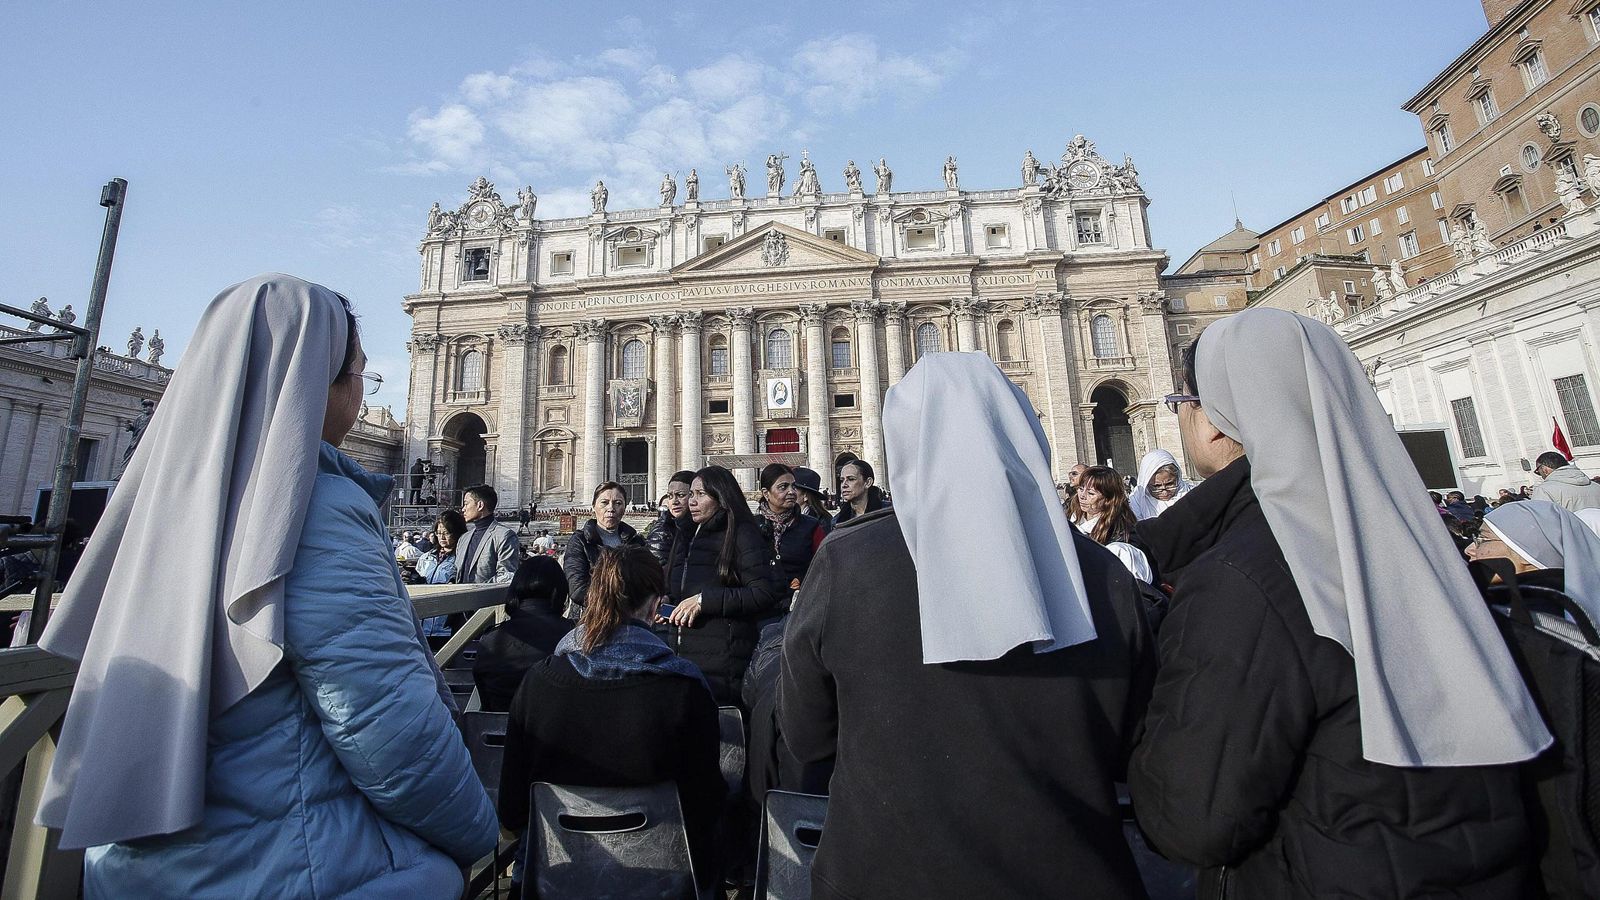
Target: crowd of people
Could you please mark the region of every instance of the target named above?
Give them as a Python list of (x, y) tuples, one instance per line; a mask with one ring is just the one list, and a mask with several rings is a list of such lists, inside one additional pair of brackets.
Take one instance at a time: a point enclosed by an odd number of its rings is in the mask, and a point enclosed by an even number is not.
[[(1182, 391), (1164, 399), (1178, 418), (1187, 469), (1166, 449), (1146, 453), (1133, 476), (1080, 464), (1058, 490), (1045, 436), (1028, 398), (982, 353), (927, 353), (887, 395), (882, 411), (892, 502), (865, 460), (829, 473), (769, 464), (747, 490), (719, 465), (672, 474), (656, 518), (642, 534), (624, 520), (628, 492), (611, 481), (593, 488), (591, 516), (564, 544), (524, 558), (515, 530), (496, 522), (494, 490), (476, 486), (424, 536), (405, 538), (422, 581), (505, 584), (504, 620), (481, 636), (473, 671), (483, 709), (509, 713), (498, 809), (475, 776), (428, 639), (453, 623), (417, 622), (378, 509), (389, 488), (336, 449), (359, 409), (365, 359), (348, 302), (324, 287), (274, 275), (230, 287), (212, 303), (41, 644), (81, 664), (39, 818), (84, 849), (87, 896), (457, 896), (465, 868), (529, 826), (531, 784), (677, 787), (700, 885), (747, 881), (761, 800), (772, 787), (830, 795), (827, 819), (811, 873), (814, 898), (1145, 897), (1118, 792), (1150, 849), (1198, 872), (1200, 897), (1594, 896), (1594, 837), (1554, 815), (1532, 772), (1551, 755), (1554, 729), (1500, 629), (1483, 570), (1546, 593), (1575, 625), (1600, 620), (1600, 488), (1561, 455), (1541, 457), (1527, 499), (1427, 495), (1354, 356), (1330, 328), (1291, 313), (1251, 309), (1212, 325), (1184, 354)], [(745, 781), (732, 791), (719, 770), (719, 706), (741, 709), (749, 754)], [(199, 540), (173, 565), (166, 514), (180, 502)]]

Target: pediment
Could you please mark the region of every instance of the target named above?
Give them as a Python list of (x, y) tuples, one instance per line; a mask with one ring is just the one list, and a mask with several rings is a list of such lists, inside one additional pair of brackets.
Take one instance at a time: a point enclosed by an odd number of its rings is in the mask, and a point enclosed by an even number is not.
[(768, 271), (845, 266), (851, 267), (874, 266), (880, 261), (876, 255), (774, 222), (766, 222), (718, 248), (680, 264), (672, 269), (673, 274), (690, 274), (717, 271)]

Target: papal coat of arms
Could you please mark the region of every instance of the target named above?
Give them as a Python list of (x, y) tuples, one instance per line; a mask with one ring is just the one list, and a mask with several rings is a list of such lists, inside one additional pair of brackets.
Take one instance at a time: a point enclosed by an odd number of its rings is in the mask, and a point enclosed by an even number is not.
[(773, 267), (782, 265), (787, 262), (789, 254), (785, 235), (777, 231), (770, 231), (766, 237), (762, 249), (762, 259), (765, 266)]

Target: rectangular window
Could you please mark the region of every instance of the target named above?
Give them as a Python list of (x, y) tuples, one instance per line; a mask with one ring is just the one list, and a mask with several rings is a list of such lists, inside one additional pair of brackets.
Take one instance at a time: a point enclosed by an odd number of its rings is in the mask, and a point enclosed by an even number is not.
[(1192, 335), (1192, 325), (1179, 323), (1175, 327), (1176, 334), (1181, 337), (1186, 337)]
[(702, 242), (702, 252), (708, 252), (724, 245), (727, 239), (725, 235), (711, 235), (704, 238)]
[(1434, 161), (1430, 158), (1425, 158), (1422, 164), (1423, 172), (1425, 177), (1433, 177), (1435, 173), (1434, 168)]
[(1384, 179), (1384, 188), (1386, 194), (1391, 194), (1404, 189), (1404, 182), (1403, 173), (1396, 173)]
[(1377, 197), (1376, 186), (1368, 186), (1361, 191), (1360, 196), (1361, 206), (1375, 202)]
[(1343, 214), (1348, 214), (1357, 208), (1358, 204), (1354, 195), (1343, 197), (1341, 203), (1341, 210)]
[(831, 343), (831, 360), (833, 369), (848, 369), (851, 365), (851, 348), (849, 340), (836, 340)]
[(1558, 400), (1567, 429), (1566, 433), (1573, 446), (1591, 446), (1600, 444), (1600, 423), (1597, 419), (1584, 374), (1554, 379)]
[(1281, 266), (1274, 269), (1274, 278), (1282, 278), (1287, 272), (1287, 268)]
[(463, 251), (463, 264), (461, 280), (467, 282), (487, 281), (490, 276), (490, 262), (491, 248), (485, 247), (467, 249)]
[(1398, 224), (1408, 224), (1410, 220), (1409, 212), (1407, 207), (1401, 205), (1396, 212), (1396, 219)]
[(1260, 265), (1260, 254), (1257, 252), (1251, 254), (1251, 262), (1253, 267), (1259, 269)]
[(1474, 399), (1469, 397), (1451, 400), (1451, 407), (1461, 452), (1466, 459), (1488, 456), (1476, 413)]
[(1549, 74), (1544, 62), (1541, 51), (1536, 51), (1525, 60), (1521, 67), (1527, 88), (1531, 91), (1546, 82)]
[(616, 264), (617, 268), (644, 266), (647, 262), (647, 248), (643, 246), (625, 246), (616, 248)]
[(1441, 154), (1447, 154), (1453, 150), (1453, 136), (1447, 123), (1439, 126), (1435, 131), (1434, 135), (1438, 145), (1438, 148)]
[(1440, 235), (1440, 239), (1442, 243), (1450, 243), (1451, 237), (1448, 222), (1444, 218), (1437, 221)]
[(1480, 125), (1487, 125), (1497, 116), (1497, 108), (1494, 102), (1492, 91), (1485, 91), (1473, 99), (1473, 108)]
[(729, 351), (727, 347), (712, 347), (710, 351), (710, 376), (725, 376), (729, 374)]
[(574, 254), (570, 251), (553, 253), (550, 257), (550, 271), (552, 275), (571, 275), (574, 270)]
[(713, 415), (728, 414), (730, 409), (730, 400), (726, 399), (713, 399), (708, 401), (708, 414)]
[(1076, 227), (1078, 243), (1083, 244), (1096, 244), (1104, 242), (1102, 230), (1100, 213), (1096, 211), (1091, 213), (1081, 212), (1076, 215)]
[(1442, 209), (1443, 205), (1441, 192), (1435, 191), (1430, 194), (1430, 202), (1433, 209)]
[(1331, 215), (1325, 212), (1316, 217), (1315, 224), (1318, 229), (1325, 229), (1329, 227), (1331, 223)]
[(846, 244), (845, 229), (829, 229), (824, 231), (823, 236), (825, 240), (831, 241), (840, 244)]
[(1356, 289), (1355, 282), (1351, 280), (1345, 280), (1343, 283), (1344, 291), (1347, 295), (1356, 293)]
[(1010, 247), (1008, 225), (990, 225), (985, 227), (985, 239), (986, 247), (993, 249), (998, 248), (1006, 248)]
[(1381, 220), (1377, 218), (1372, 218), (1369, 223), (1369, 233), (1374, 236), (1382, 234), (1382, 225)]
[(914, 227), (905, 229), (905, 241), (908, 249), (931, 249), (937, 247), (937, 233), (935, 228), (929, 227)]
[(1347, 240), (1349, 244), (1354, 245), (1359, 243), (1365, 239), (1364, 227), (1359, 224), (1347, 230)]
[(1295, 227), (1291, 232), (1291, 239), (1293, 243), (1298, 244), (1305, 240), (1305, 230), (1303, 226)]
[(853, 393), (844, 393), (842, 394), (835, 394), (833, 398), (833, 405), (835, 409), (851, 409), (856, 407), (855, 396)]
[(1269, 256), (1273, 256), (1278, 255), (1281, 251), (1281, 240), (1273, 239), (1268, 246), (1268, 252)]
[(1402, 259), (1408, 259), (1418, 255), (1420, 251), (1418, 239), (1415, 230), (1401, 234), (1399, 241)]
[(1178, 312), (1186, 311), (1187, 307), (1186, 302), (1186, 298), (1182, 296), (1174, 296), (1169, 298), (1169, 307), (1171, 311)]
[(1214, 307), (1220, 309), (1225, 309), (1229, 307), (1229, 298), (1225, 295), (1215, 295), (1213, 298)]
[(1588, 11), (1587, 18), (1592, 35), (1592, 39), (1596, 41), (1600, 41), (1600, 5), (1597, 5)]

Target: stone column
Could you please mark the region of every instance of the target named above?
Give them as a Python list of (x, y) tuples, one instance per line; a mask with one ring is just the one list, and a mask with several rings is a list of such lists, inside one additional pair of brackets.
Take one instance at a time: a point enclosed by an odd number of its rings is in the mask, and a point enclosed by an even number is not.
[(22, 442), (16, 472), (13, 495), (10, 502), (8, 514), (33, 515), (32, 507), (26, 505), (31, 499), (28, 494), (29, 487), (35, 482), (30, 473), (35, 447), (38, 442), (38, 434), (43, 418), (43, 403), (33, 403), (23, 405), (22, 413), (29, 418), (21, 423), (20, 435)]
[(863, 455), (873, 467), (878, 481), (886, 484), (887, 476), (884, 460), (881, 408), (882, 392), (877, 341), (877, 326), (878, 304), (870, 300), (856, 300), (850, 304), (856, 318), (856, 338), (858, 347), (860, 407)]
[[(748, 306), (727, 309), (732, 322), (731, 346), (733, 435), (734, 454), (749, 454), (755, 452), (753, 395), (755, 376), (751, 351), (754, 310)], [(752, 470), (741, 468), (735, 472), (746, 491), (754, 487), (754, 474)]]
[(977, 351), (982, 349), (979, 332), (979, 319), (987, 308), (985, 303), (978, 298), (964, 297), (953, 298), (950, 305), (956, 317), (958, 347), (959, 351)]
[(407, 443), (405, 464), (406, 470), (416, 458), (429, 456), (429, 440), (433, 437), (434, 421), (434, 408), (439, 370), (438, 361), (439, 350), (444, 341), (444, 335), (430, 332), (420, 332), (413, 335), (410, 345), (412, 366), (407, 413)]
[(578, 323), (577, 330), (586, 347), (586, 374), (584, 390), (584, 452), (583, 481), (573, 486), (575, 497), (586, 495), (605, 479), (604, 417), (606, 385), (605, 368), (607, 325), (605, 319), (592, 319)]
[(829, 416), (831, 408), (827, 379), (831, 367), (827, 352), (828, 342), (823, 318), (826, 308), (824, 304), (801, 304), (799, 310), (807, 347), (805, 377), (807, 393), (808, 431), (808, 466), (820, 474), (830, 472), (832, 455)]
[(674, 432), (674, 409), (676, 402), (676, 369), (674, 365), (672, 339), (673, 317), (661, 315), (649, 317), (654, 334), (655, 402), (656, 430), (651, 445), (652, 449), (654, 482), (659, 486), (652, 489), (652, 501), (660, 495), (674, 469), (675, 456), (673, 452)]
[(907, 369), (905, 350), (906, 304), (902, 302), (886, 302), (881, 304), (884, 313), (886, 334), (886, 351), (888, 371), (888, 384), (891, 388), (902, 379)]
[(1092, 411), (1084, 417), (1084, 448), (1080, 449), (1078, 437), (1080, 404), (1087, 404), (1087, 399), (1077, 397), (1073, 371), (1078, 363), (1071, 352), (1063, 317), (1067, 301), (1061, 293), (1037, 293), (1023, 303), (1026, 313), (1036, 321), (1041, 351), (1039, 362), (1044, 390), (1043, 426), (1052, 447), (1052, 472), (1057, 481), (1065, 480), (1066, 472), (1081, 459), (1082, 453), (1093, 453)]
[(494, 467), (490, 472), (504, 509), (522, 506), (530, 494), (526, 480), (526, 466), (524, 431), (527, 414), (527, 362), (526, 345), (529, 338), (529, 326), (519, 323), (500, 325), (497, 333), (504, 351), (500, 375), (498, 446)]
[(1155, 403), (1152, 430), (1155, 446), (1172, 452), (1183, 468), (1187, 467), (1176, 415), (1159, 402), (1166, 395), (1175, 392), (1174, 371), (1165, 319), (1166, 297), (1159, 291), (1139, 293), (1138, 300), (1142, 313), (1139, 325), (1142, 332), (1152, 394), (1146, 399)]
[(681, 432), (681, 452), (679, 464), (685, 469), (697, 470), (703, 466), (703, 381), (701, 373), (701, 339), (702, 313), (690, 311), (679, 314), (677, 320), (680, 326), (680, 343), (681, 403), (680, 410)]

